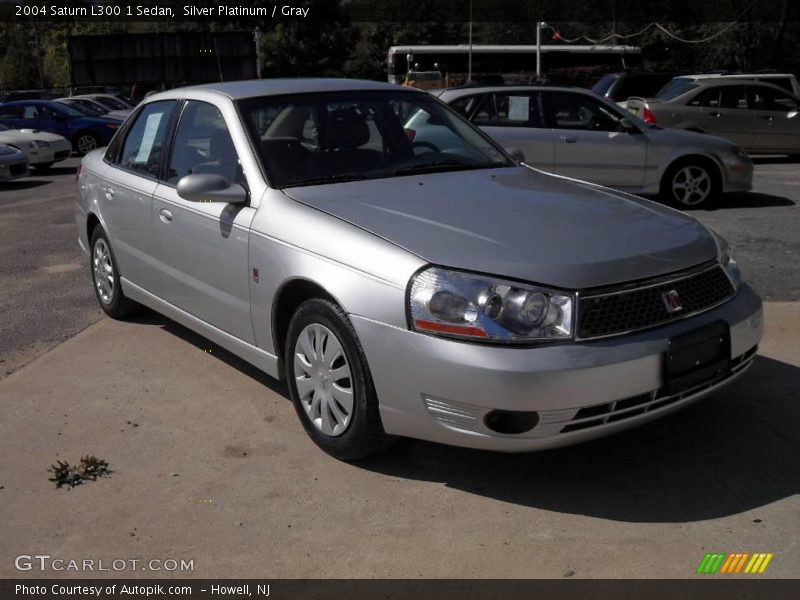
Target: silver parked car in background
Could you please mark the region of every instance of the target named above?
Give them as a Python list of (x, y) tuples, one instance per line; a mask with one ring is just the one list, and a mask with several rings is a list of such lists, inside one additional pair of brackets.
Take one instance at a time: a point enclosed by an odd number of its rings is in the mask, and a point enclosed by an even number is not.
[[(741, 148), (723, 139), (652, 126), (590, 92), (578, 88), (542, 86), (503, 86), (482, 88), (468, 87), (444, 90), (438, 97), (460, 112), (505, 147), (521, 150), (527, 164), (542, 170), (643, 195), (660, 195), (680, 207), (696, 207), (713, 199), (721, 193), (751, 190), (753, 163)], [(426, 137), (415, 137), (415, 141), (447, 145), (445, 129), (433, 127), (426, 130)], [(415, 116), (406, 126), (415, 132), (420, 116)]]
[[(379, 452), (397, 435), (491, 450), (522, 451), (577, 443), (650, 421), (710, 394), (742, 374), (751, 364), (762, 334), (761, 300), (743, 280), (727, 243), (693, 218), (673, 209), (596, 185), (559, 178), (515, 163), (497, 144), (429, 93), (366, 81), (297, 79), (225, 83), (185, 88), (154, 94), (135, 110), (107, 148), (90, 152), (82, 161), (77, 184), (76, 220), (80, 245), (89, 254), (95, 293), (105, 313), (119, 319), (142, 303), (195, 330), (273, 376), (286, 379), (297, 414), (312, 439), (327, 452), (344, 460)], [(448, 148), (415, 139), (429, 126), (448, 129)], [(419, 110), (427, 114), (415, 133), (403, 127)]]
[(766, 83), (730, 78), (712, 78), (706, 79), (676, 78), (663, 88), (654, 99), (632, 98), (628, 100), (627, 107), (630, 112), (651, 123), (724, 137), (750, 153), (800, 155), (800, 99), (778, 86)]
[(7, 181), (26, 176), (28, 173), (28, 162), (26, 154), (17, 148), (6, 144), (0, 144), (0, 181)]

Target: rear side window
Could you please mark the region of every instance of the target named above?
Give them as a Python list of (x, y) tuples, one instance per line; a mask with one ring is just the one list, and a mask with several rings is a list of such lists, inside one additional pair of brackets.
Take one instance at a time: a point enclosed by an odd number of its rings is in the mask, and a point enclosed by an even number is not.
[(514, 127), (542, 127), (538, 104), (538, 95), (532, 94), (496, 93), (495, 100), (497, 122), (499, 126)]
[(758, 78), (758, 81), (778, 86), (790, 92), (793, 91), (792, 82), (788, 77), (772, 77), (768, 78)]
[(144, 107), (129, 130), (124, 142), (117, 163), (120, 167), (153, 177), (158, 177), (161, 155), (166, 139), (171, 114), (175, 104), (174, 100), (150, 103)]

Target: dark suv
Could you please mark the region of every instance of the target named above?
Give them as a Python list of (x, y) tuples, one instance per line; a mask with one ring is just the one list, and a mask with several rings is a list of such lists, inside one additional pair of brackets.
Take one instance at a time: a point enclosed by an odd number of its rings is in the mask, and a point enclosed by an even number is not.
[(677, 75), (676, 73), (646, 72), (632, 72), (628, 73), (617, 73), (605, 75), (591, 88), (593, 92), (615, 102), (622, 102), (633, 96), (640, 97), (652, 97), (668, 82)]

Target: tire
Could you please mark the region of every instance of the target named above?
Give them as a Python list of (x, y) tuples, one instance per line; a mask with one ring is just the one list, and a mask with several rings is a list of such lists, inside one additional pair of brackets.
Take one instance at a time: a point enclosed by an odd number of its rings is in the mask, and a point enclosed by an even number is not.
[(93, 230), (90, 243), (90, 268), (93, 286), (97, 300), (104, 312), (113, 319), (122, 319), (134, 313), (140, 307), (137, 303), (125, 297), (120, 284), (119, 270), (109, 241), (102, 227), (98, 225)]
[(35, 169), (37, 173), (38, 172), (45, 172), (49, 170), (53, 165), (53, 161), (48, 163), (42, 163), (34, 165), (31, 165), (33, 169)]
[(76, 134), (73, 141), (74, 148), (79, 155), (83, 156), (92, 150), (100, 147), (100, 140), (94, 133), (87, 131), (81, 131)]
[(699, 160), (690, 160), (677, 162), (668, 168), (662, 179), (661, 188), (661, 196), (671, 204), (683, 209), (706, 206), (715, 200), (720, 192), (719, 174), (707, 162)]
[(303, 303), (293, 315), (288, 329), (284, 358), (286, 376), (291, 398), (300, 421), (311, 439), (325, 452), (340, 460), (351, 461), (378, 454), (386, 449), (393, 440), (385, 433), (380, 419), (377, 397), (364, 353), (351, 323), (342, 309), (328, 300), (312, 299)]

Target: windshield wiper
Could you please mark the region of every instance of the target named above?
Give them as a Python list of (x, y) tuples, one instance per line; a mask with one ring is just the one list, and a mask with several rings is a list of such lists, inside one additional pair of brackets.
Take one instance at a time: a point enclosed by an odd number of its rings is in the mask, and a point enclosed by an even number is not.
[(428, 173), (462, 170), (470, 170), (486, 168), (490, 168), (490, 165), (482, 165), (470, 164), (459, 161), (437, 161), (407, 166), (399, 168), (393, 171), (391, 175), (402, 175)]
[(349, 173), (344, 173), (340, 174), (336, 174), (323, 176), (290, 183), (283, 187), (297, 187), (323, 184), (353, 181), (370, 179), (371, 178), (363, 174)]

